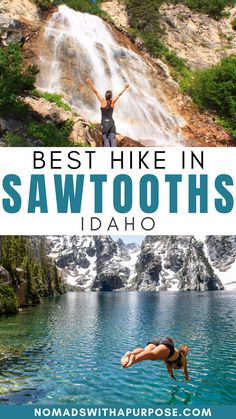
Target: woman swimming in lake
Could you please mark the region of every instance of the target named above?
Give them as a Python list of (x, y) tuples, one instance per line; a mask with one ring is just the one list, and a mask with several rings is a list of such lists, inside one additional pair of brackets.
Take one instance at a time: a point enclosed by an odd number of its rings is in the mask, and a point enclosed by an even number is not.
[(112, 91), (108, 89), (105, 94), (105, 98), (99, 93), (96, 87), (90, 79), (86, 79), (88, 84), (95, 94), (100, 102), (101, 106), (101, 113), (102, 119), (101, 124), (103, 139), (103, 143), (104, 147), (116, 147), (116, 130), (115, 123), (113, 119), (113, 112), (115, 104), (121, 95), (130, 87), (127, 83), (120, 93), (113, 98)]
[(187, 368), (187, 362), (186, 357), (189, 350), (188, 346), (182, 345), (179, 349), (175, 349), (173, 340), (169, 337), (156, 341), (148, 342), (148, 345), (144, 348), (138, 348), (131, 352), (127, 352), (121, 359), (121, 363), (123, 368), (128, 368), (134, 364), (146, 360), (161, 360), (165, 362), (169, 375), (174, 379), (176, 379), (173, 372), (173, 369), (182, 369), (186, 380), (190, 380), (189, 379)]

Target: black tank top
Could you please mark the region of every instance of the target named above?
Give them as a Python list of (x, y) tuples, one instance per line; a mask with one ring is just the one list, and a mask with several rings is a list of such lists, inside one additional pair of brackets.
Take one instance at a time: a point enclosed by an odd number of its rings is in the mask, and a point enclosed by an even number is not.
[(102, 121), (101, 122), (102, 133), (107, 135), (112, 132), (115, 133), (116, 131), (115, 122), (114, 124), (113, 116), (113, 112), (114, 108), (110, 105), (109, 105), (105, 108), (101, 108)]
[(112, 121), (113, 119), (113, 110), (115, 109), (110, 106), (105, 107), (107, 108), (101, 108), (102, 120), (103, 121)]

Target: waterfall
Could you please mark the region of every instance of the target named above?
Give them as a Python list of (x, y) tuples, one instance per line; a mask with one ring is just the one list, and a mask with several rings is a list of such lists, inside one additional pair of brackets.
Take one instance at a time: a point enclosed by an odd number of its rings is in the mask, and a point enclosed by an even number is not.
[(93, 81), (103, 96), (106, 90), (112, 90), (114, 95), (122, 89), (125, 83), (129, 83), (130, 87), (118, 101), (115, 107), (114, 116), (118, 132), (137, 140), (141, 140), (148, 145), (172, 146), (181, 144), (181, 132), (180, 128), (184, 121), (169, 109), (167, 99), (157, 86), (159, 80), (155, 80), (150, 67), (138, 54), (118, 43), (108, 24), (104, 23), (99, 17), (74, 11), (63, 4), (51, 17), (45, 29), (44, 38), (45, 46), (42, 50), (40, 58), (40, 72), (37, 83), (39, 88), (49, 92), (62, 94), (66, 101), (81, 114), (90, 120), (96, 122), (100, 122), (100, 105), (95, 96), (90, 90), (86, 82), (87, 77)]

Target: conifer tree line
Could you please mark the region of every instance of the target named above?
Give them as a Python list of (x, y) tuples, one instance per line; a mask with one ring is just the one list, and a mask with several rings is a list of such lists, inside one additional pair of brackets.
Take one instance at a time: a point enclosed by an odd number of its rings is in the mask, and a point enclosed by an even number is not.
[[(5, 277), (0, 275), (0, 313), (16, 312), (19, 305), (22, 305), (22, 300), (25, 306), (40, 304), (40, 297), (45, 296), (49, 296), (61, 294), (65, 292), (65, 287), (59, 275), (54, 261), (47, 256), (47, 246), (45, 237), (4, 236), (0, 236), (0, 267), (3, 267), (10, 275), (10, 280)], [(19, 302), (19, 293), (21, 294), (20, 303)]]

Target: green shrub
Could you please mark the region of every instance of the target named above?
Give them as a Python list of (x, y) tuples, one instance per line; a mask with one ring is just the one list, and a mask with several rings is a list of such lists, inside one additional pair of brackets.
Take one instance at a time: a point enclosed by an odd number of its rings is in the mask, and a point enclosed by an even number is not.
[(185, 92), (189, 93), (191, 84), (193, 82), (194, 76), (194, 72), (188, 68), (186, 68), (181, 71), (181, 79), (179, 80), (179, 84), (180, 86), (182, 91)]
[(157, 57), (165, 61), (173, 67), (177, 72), (181, 72), (186, 66), (185, 61), (181, 58), (178, 57), (175, 52), (166, 47), (159, 37), (151, 33), (146, 33), (143, 37), (145, 44), (145, 45), (152, 56)]
[(12, 132), (13, 131), (9, 131), (3, 136), (3, 140), (7, 146), (12, 147), (23, 147), (27, 146), (27, 144), (26, 140), (19, 135)]
[(177, 72), (181, 72), (186, 66), (184, 60), (178, 57), (175, 52), (170, 50), (163, 42), (161, 39), (163, 32), (160, 26), (160, 15), (159, 8), (165, 0), (145, 0), (143, 3), (136, 0), (126, 0), (126, 5), (132, 30), (130, 32), (136, 36), (140, 36), (143, 40), (146, 48), (152, 56), (162, 59), (172, 66)]
[(145, 45), (151, 54), (152, 55), (155, 57), (161, 57), (165, 54), (168, 49), (163, 43), (158, 36), (156, 36), (151, 33), (145, 33), (143, 36), (143, 38)]
[(178, 3), (185, 4), (191, 9), (208, 14), (215, 18), (219, 18), (224, 16), (224, 9), (229, 6), (233, 6), (235, 1), (231, 0), (175, 0), (177, 1), (173, 1), (173, 3)]
[(182, 73), (183, 70), (186, 69), (186, 65), (184, 59), (181, 58), (176, 55), (175, 51), (167, 50), (164, 54), (164, 56), (167, 62), (178, 72)]
[(32, 122), (28, 124), (27, 131), (28, 135), (38, 140), (42, 141), (44, 146), (49, 147), (67, 147), (70, 145), (69, 140), (69, 136), (71, 132), (73, 125), (72, 121), (67, 121), (60, 127), (51, 124), (47, 124)]
[(44, 11), (51, 9), (54, 3), (56, 3), (56, 2), (49, 0), (33, 0), (34, 2), (39, 8), (40, 9)]
[(141, 2), (138, 0), (125, 0), (127, 10), (131, 26), (143, 33), (161, 33), (160, 24), (160, 16), (159, 9), (162, 4), (165, 0), (145, 0)]
[(96, 130), (96, 126), (92, 123), (91, 123), (88, 125), (88, 129), (92, 131), (95, 131)]
[(90, 147), (90, 145), (84, 142), (79, 142), (73, 145), (75, 147)]
[(224, 59), (219, 63), (208, 69), (195, 72), (186, 89), (187, 93), (191, 95), (194, 101), (203, 109), (209, 109), (215, 112), (226, 121), (229, 128), (230, 128), (231, 132), (236, 129), (236, 55), (232, 55)]
[(232, 22), (232, 27), (235, 31), (236, 29), (236, 17)]
[(63, 99), (61, 95), (47, 92), (37, 91), (38, 96), (43, 98), (52, 103), (54, 103), (59, 107), (65, 110), (66, 111), (71, 111), (71, 108), (68, 104), (63, 101)]
[(24, 69), (21, 49), (19, 43), (11, 43), (8, 47), (0, 48), (0, 113), (6, 113), (10, 108), (15, 106), (19, 101), (18, 96), (29, 92), (33, 89), (37, 72), (39, 72), (35, 66), (30, 66)]
[(224, 118), (218, 118), (217, 120), (218, 124), (222, 126), (224, 128), (229, 131), (232, 136), (236, 137), (236, 124), (232, 120)]
[(90, 0), (33, 0), (36, 4), (42, 11), (49, 10), (54, 6), (57, 6), (61, 4), (64, 4), (73, 9), (84, 13), (88, 13), (100, 16), (100, 17), (105, 19), (109, 21), (113, 21), (112, 20), (109, 15), (105, 12), (99, 7), (99, 3), (101, 3), (101, 1), (97, 1), (96, 5)]
[(17, 311), (17, 307), (18, 307), (17, 303), (17, 299), (15, 293), (13, 289), (7, 285), (3, 284), (0, 284), (0, 314), (5, 314), (3, 313), (11, 314), (15, 314)]
[(88, 13), (100, 16), (100, 17), (106, 19), (104, 20), (112, 21), (112, 20), (109, 15), (105, 12), (99, 7), (99, 3), (101, 3), (101, 1), (97, 1), (96, 5), (90, 0), (59, 0), (58, 3), (66, 4), (69, 7), (75, 10), (82, 11), (80, 12)]

